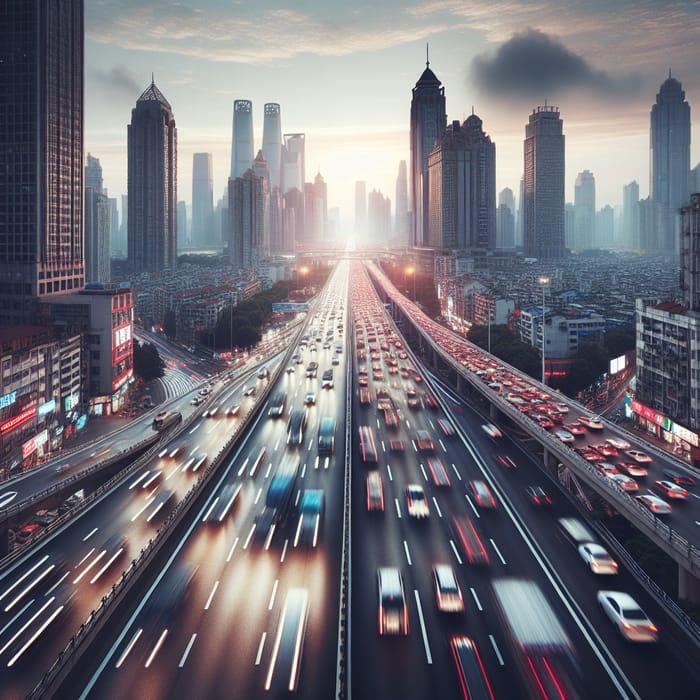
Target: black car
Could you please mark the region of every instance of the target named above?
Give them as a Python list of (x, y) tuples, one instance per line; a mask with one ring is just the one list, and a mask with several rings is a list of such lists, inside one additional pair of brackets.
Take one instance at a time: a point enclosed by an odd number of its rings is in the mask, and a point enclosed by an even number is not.
[(670, 469), (664, 469), (663, 472), (667, 479), (679, 485), (689, 486), (693, 486), (695, 483), (695, 479), (688, 475), (678, 471)]

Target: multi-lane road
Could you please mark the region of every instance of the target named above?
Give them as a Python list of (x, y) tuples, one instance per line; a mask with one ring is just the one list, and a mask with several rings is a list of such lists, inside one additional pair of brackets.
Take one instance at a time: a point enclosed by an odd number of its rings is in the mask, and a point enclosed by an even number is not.
[[(267, 364), (272, 379), (251, 375), (214, 385), (206, 406), (189, 406), (193, 392), (179, 400), (189, 426), (158, 457), (0, 575), (0, 661), (3, 697), (21, 697), (30, 691), (72, 635), (198, 479), (198, 473), (226, 443), (249, 410), (260, 409), (179, 526), (156, 566), (136, 584), (60, 690), (61, 696), (107, 698), (138, 697), (256, 698), (295, 695), (305, 698), (332, 698), (342, 684), (354, 698), (464, 698), (450, 646), (453, 636), (468, 636), (476, 646), (493, 697), (604, 698), (698, 697), (700, 655), (621, 563), (615, 576), (594, 575), (556, 524), (560, 517), (581, 517), (572, 501), (508, 435), (493, 439), (480, 428), (487, 419), (432, 379), (399, 338), (360, 263), (339, 264), (288, 353)], [(565, 640), (522, 649), (514, 643), (494, 592), (500, 580), (514, 578), (536, 583)], [(625, 643), (596, 603), (596, 593), (604, 588), (630, 592), (659, 628), (659, 642), (645, 646)], [(378, 569), (395, 567), (402, 577), (408, 635), (379, 635)], [(439, 612), (432, 569), (437, 563), (450, 566), (462, 591), (463, 612)], [(429, 515), (418, 519), (409, 513), (407, 486), (422, 487)], [(526, 494), (527, 486), (542, 486), (552, 499), (550, 506), (535, 507)], [(496, 508), (481, 506), (470, 482), (483, 481), (493, 496)], [(531, 627), (553, 636), (552, 626), (535, 610), (523, 611)], [(334, 448), (319, 447), (323, 418), (334, 423)], [(382, 484), (382, 509), (368, 497), (368, 476)], [(347, 564), (350, 592), (345, 610), (341, 596), (343, 563)], [(350, 560), (343, 561), (344, 525), (351, 534)], [(481, 565), (468, 563), (476, 542), (483, 546)], [(345, 524), (345, 477), (349, 473), (350, 520)], [(282, 416), (269, 416), (283, 396)], [(217, 406), (215, 417), (203, 417), (201, 410)], [(294, 421), (299, 411), (304, 418), (300, 435)], [(339, 636), (348, 656), (338, 659)], [(243, 395), (254, 384), (257, 395)]]

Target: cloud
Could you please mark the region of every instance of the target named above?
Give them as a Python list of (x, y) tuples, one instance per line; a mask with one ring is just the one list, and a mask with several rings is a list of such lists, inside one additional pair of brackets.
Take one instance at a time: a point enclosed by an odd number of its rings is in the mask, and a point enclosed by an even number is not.
[(603, 71), (594, 69), (584, 58), (571, 51), (557, 40), (538, 30), (528, 29), (514, 35), (500, 46), (492, 56), (481, 54), (472, 61), (472, 73), (478, 87), (489, 95), (508, 99), (526, 98), (530, 99), (558, 95), (574, 89), (585, 89), (601, 97), (626, 99), (639, 91), (641, 82), (639, 76), (614, 77)]
[(135, 76), (128, 68), (123, 65), (116, 65), (106, 70), (91, 67), (89, 74), (92, 79), (107, 92), (112, 93), (117, 92), (121, 96), (127, 97), (135, 100), (145, 88), (145, 85), (140, 85)]

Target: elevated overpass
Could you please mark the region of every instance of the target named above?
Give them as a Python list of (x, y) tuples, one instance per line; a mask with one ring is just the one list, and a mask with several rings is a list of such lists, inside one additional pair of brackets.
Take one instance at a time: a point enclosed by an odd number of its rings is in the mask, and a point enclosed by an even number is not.
[[(484, 351), (430, 318), (416, 305), (400, 293), (375, 262), (368, 262), (367, 267), (371, 278), (380, 296), (404, 334), (417, 345), (419, 351), (433, 371), (447, 373), (450, 381), (460, 394), (480, 395), (489, 404), (492, 417), (505, 416), (517, 429), (541, 445), (543, 453), (544, 466), (554, 472), (560, 464), (598, 494), (674, 560), (679, 566), (679, 596), (700, 602), (700, 498), (692, 494), (687, 503), (675, 505), (668, 521), (663, 521), (579, 455), (489, 387), (476, 372), (469, 369), (477, 358), (507, 370), (538, 391), (551, 393), (551, 389)], [(666, 478), (661, 473), (666, 468), (687, 472), (688, 466), (667, 453), (604, 420), (604, 436), (624, 439), (654, 457), (654, 477), (650, 468), (649, 481)], [(594, 416), (579, 404), (558, 394), (557, 400), (569, 406), (568, 420), (573, 423), (580, 416)]]

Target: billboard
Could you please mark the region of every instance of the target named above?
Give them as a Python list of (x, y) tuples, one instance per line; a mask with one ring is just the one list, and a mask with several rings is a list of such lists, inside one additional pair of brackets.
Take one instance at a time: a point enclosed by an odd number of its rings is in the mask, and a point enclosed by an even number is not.
[(1, 424), (0, 425), (0, 433), (3, 435), (17, 428), (36, 417), (37, 413), (37, 406), (35, 405), (24, 410), (10, 419)]
[(622, 371), (626, 368), (626, 354), (618, 357), (611, 360), (609, 364), (609, 374), (613, 375)]

